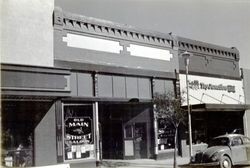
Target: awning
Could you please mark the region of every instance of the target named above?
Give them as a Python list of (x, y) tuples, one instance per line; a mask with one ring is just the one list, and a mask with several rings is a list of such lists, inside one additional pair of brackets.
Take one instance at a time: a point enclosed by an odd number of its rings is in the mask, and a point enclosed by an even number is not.
[[(204, 103), (206, 104), (200, 104), (190, 105), (192, 113), (193, 112), (216, 112), (220, 111), (227, 112), (235, 112), (233, 111), (237, 112), (244, 111), (248, 109), (250, 109), (250, 104), (208, 104)], [(183, 108), (187, 109), (187, 106), (183, 106)]]

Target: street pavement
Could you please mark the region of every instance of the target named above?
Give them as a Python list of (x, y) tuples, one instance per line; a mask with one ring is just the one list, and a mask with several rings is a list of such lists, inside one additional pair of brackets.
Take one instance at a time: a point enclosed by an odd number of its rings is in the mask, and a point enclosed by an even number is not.
[[(116, 168), (173, 168), (173, 158), (169, 159), (159, 160), (148, 159), (144, 159), (128, 160), (103, 160), (101, 164), (100, 168), (105, 168), (109, 167)], [(189, 160), (189, 158), (187, 158), (177, 157), (177, 164), (179, 165), (183, 165), (188, 164)]]
[[(140, 168), (173, 168), (173, 158), (169, 159), (160, 160), (146, 159), (128, 160), (103, 160), (101, 163), (99, 168)], [(178, 168), (219, 168), (219, 166), (190, 166), (188, 165), (189, 161), (189, 158), (187, 157), (181, 158), (183, 157), (177, 157), (177, 164)], [(250, 166), (234, 166), (234, 168), (250, 168)]]

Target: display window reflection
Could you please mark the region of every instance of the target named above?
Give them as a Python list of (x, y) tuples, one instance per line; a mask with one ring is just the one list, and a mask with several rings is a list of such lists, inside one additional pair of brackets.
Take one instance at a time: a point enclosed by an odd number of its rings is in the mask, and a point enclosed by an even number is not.
[(169, 124), (168, 125), (164, 119), (158, 119), (158, 148), (161, 152), (161, 150), (172, 149), (174, 148), (174, 142), (175, 130), (173, 126), (174, 125)]
[(93, 123), (93, 108), (92, 104), (85, 104), (81, 105), (64, 105), (64, 109), (63, 107), (64, 113), (64, 156), (65, 160), (74, 160), (79, 159), (94, 158), (94, 148)]

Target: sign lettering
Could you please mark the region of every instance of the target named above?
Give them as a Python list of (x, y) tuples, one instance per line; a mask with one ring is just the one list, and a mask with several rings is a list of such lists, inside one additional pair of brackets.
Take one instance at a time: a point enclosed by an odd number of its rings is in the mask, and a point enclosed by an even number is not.
[(235, 93), (235, 86), (233, 85), (227, 85), (219, 84), (215, 85), (210, 83), (205, 83), (197, 81), (199, 80), (195, 80), (193, 81), (189, 81), (189, 88), (195, 90), (201, 89), (204, 90), (214, 90), (227, 91), (229, 93)]
[(77, 117), (71, 117), (67, 119), (65, 123), (66, 129), (66, 139), (67, 141), (71, 141), (72, 144), (90, 144), (92, 141), (92, 135), (91, 128), (92, 120), (88, 117), (81, 117), (83, 118)]

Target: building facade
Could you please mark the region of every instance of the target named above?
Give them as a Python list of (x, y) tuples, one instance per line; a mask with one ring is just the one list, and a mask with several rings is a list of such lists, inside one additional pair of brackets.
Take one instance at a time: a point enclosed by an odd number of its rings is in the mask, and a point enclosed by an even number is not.
[[(177, 36), (179, 49), (179, 53), (186, 51), (190, 52), (193, 56), (190, 57), (190, 62), (188, 75), (189, 89), (189, 100), (191, 107), (192, 137), (194, 146), (193, 148), (194, 152), (208, 146), (204, 143), (208, 143), (213, 137), (229, 133), (239, 133), (244, 134), (244, 123), (246, 120), (244, 116), (245, 110), (249, 108), (246, 104), (244, 94), (244, 89), (242, 76), (239, 67), (239, 51), (235, 48), (228, 48), (202, 42), (199, 42)], [(179, 62), (180, 72), (179, 76), (180, 82), (180, 90), (183, 97), (187, 97), (186, 73), (184, 59), (180, 58)], [(186, 146), (182, 153), (188, 153), (184, 150), (188, 148)]]
[[(96, 19), (76, 15), (62, 11), (58, 7), (54, 12), (54, 49), (55, 67), (71, 69), (71, 94), (69, 98), (62, 100), (62, 103), (70, 107), (82, 106), (86, 104), (93, 106), (93, 110), (88, 112), (92, 115), (87, 117), (91, 118), (95, 126), (91, 129), (96, 138), (92, 143), (96, 145), (92, 149), (98, 159), (102, 158), (109, 159), (155, 158), (156, 153), (158, 156), (158, 148), (164, 150), (170, 148), (164, 143), (159, 148), (156, 129), (157, 123), (154, 118), (152, 100), (154, 93), (158, 92), (163, 93), (167, 91), (175, 92), (178, 69), (178, 56), (177, 51), (173, 46), (173, 40), (171, 36), (167, 35), (148, 32), (123, 25)], [(69, 150), (69, 155), (63, 155), (63, 160), (70, 160), (78, 158), (71, 157), (72, 150)], [(66, 121), (67, 119), (65, 108), (62, 111)], [(65, 143), (65, 131), (62, 136)]]
[[(207, 142), (211, 137), (236, 129), (244, 133), (244, 125), (243, 118), (246, 107), (244, 97), (242, 79), (239, 72), (239, 52), (233, 48), (227, 48), (161, 33), (143, 30), (129, 26), (108, 21), (78, 15), (66, 12), (59, 8), (55, 8), (51, 2), (45, 0), (43, 7), (38, 1), (31, 4), (24, 0), (18, 4), (11, 1), (5, 4), (7, 13), (21, 6), (25, 6), (11, 15), (9, 13), (9, 21), (2, 29), (7, 34), (3, 36), (3, 43), (4, 49), (1, 64), (2, 119), (3, 151), (5, 157), (12, 158), (14, 166), (20, 166), (16, 154), (18, 145), (23, 143), (23, 150), (29, 158), (26, 166), (38, 166), (63, 163), (68, 163), (73, 167), (84, 166), (88, 167), (93, 166), (102, 159), (135, 159), (148, 158), (159, 159), (173, 156), (174, 140), (174, 132), (171, 126), (163, 126), (157, 121), (154, 111), (152, 100), (156, 93), (163, 94), (169, 92), (180, 94), (186, 87), (184, 79), (185, 71), (183, 59), (178, 56), (184, 51), (188, 51), (194, 54), (190, 61), (190, 98), (192, 106), (192, 119), (193, 137), (195, 142)], [(185, 157), (186, 147), (186, 128), (184, 127), (179, 136), (179, 154)], [(23, 16), (22, 24), (18, 27), (14, 21), (15, 15)], [(37, 18), (47, 21), (38, 26), (36, 22)], [(218, 132), (214, 132), (210, 124), (219, 126)], [(41, 11), (34, 12), (37, 7), (38, 4)], [(232, 120), (235, 124), (228, 125)], [(52, 10), (43, 10), (48, 8)]]

